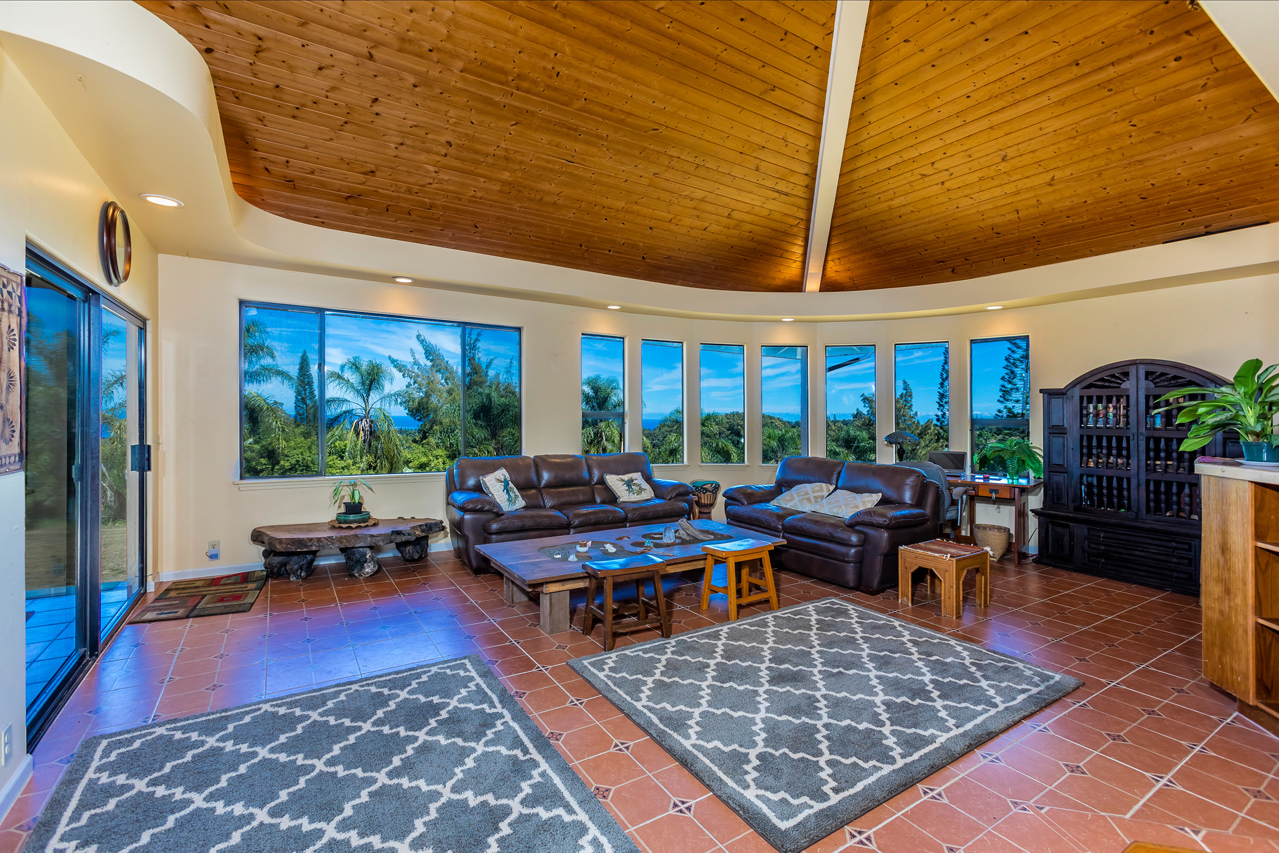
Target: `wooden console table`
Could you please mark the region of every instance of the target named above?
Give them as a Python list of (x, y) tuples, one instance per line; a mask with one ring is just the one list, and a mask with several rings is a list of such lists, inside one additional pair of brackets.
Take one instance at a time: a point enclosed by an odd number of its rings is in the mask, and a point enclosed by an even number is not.
[(1012, 547), (1014, 565), (1020, 565), (1021, 559), (1030, 559), (1030, 554), (1023, 552), (1028, 543), (1028, 510), (1027, 497), (1042, 488), (1043, 480), (1033, 478), (1010, 480), (1006, 477), (968, 475), (957, 477), (948, 477), (948, 483), (951, 488), (962, 486), (968, 490), (967, 503), (967, 522), (968, 536), (972, 535), (975, 529), (975, 499), (987, 499), (993, 502), (1004, 500), (1011, 501), (1014, 512)]
[(1194, 466), (1201, 479), (1202, 507), (1201, 605), (1202, 609), (1204, 675), (1214, 684), (1236, 697), (1240, 713), (1279, 735), (1279, 469), (1247, 467), (1234, 460), (1200, 457)]
[(407, 562), (422, 560), (428, 549), (430, 535), (443, 531), (444, 525), (440, 520), (427, 518), (399, 518), (380, 521), (372, 526), (354, 529), (333, 527), (327, 522), (304, 524), (263, 526), (253, 529), (250, 539), (253, 543), (263, 547), (263, 566), (269, 577), (287, 576), (294, 580), (303, 580), (312, 573), (317, 552), (329, 548), (340, 549), (351, 577), (364, 578), (372, 576), (381, 568), (373, 550), (379, 546), (393, 544)]

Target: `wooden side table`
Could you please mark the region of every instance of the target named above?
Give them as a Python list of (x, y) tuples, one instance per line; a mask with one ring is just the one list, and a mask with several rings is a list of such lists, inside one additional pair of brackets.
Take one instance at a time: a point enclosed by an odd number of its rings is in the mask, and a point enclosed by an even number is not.
[(254, 528), (250, 537), (253, 543), (263, 547), (263, 565), (269, 578), (287, 576), (294, 580), (303, 580), (312, 573), (317, 552), (327, 548), (336, 548), (342, 553), (351, 577), (368, 578), (381, 568), (374, 551), (379, 546), (393, 544), (408, 563), (422, 560), (429, 547), (429, 536), (445, 529), (441, 520), (425, 518), (398, 518), (379, 522), (364, 528), (334, 528), (326, 522), (307, 524), (276, 525)]
[[(728, 596), (730, 621), (737, 621), (739, 605), (768, 600), (773, 611), (779, 608), (769, 553), (775, 547), (771, 543), (755, 539), (741, 539), (704, 545), (702, 550), (707, 554), (702, 588), (701, 609), (707, 611), (711, 593), (724, 593)], [(717, 559), (727, 565), (726, 587), (714, 586), (712, 582), (713, 571)], [(750, 575), (749, 563), (759, 561), (762, 575)], [(762, 590), (756, 593), (749, 592), (752, 585)]]
[[(662, 586), (661, 574), (666, 565), (666, 561), (651, 555), (639, 555), (620, 559), (589, 561), (582, 565), (588, 577), (585, 612), (583, 622), (582, 634), (589, 636), (594, 629), (594, 618), (598, 616), (604, 622), (604, 650), (613, 651), (617, 635), (656, 628), (665, 639), (671, 637), (671, 621)], [(615, 584), (634, 582), (636, 598), (634, 604), (617, 604), (614, 599)], [(603, 607), (596, 607), (595, 600), (601, 580), (604, 588)], [(653, 599), (645, 599), (643, 587), (647, 583), (652, 583)], [(615, 620), (619, 617), (626, 620), (619, 626)], [(649, 616), (650, 607), (657, 615)]]
[[(979, 607), (988, 607), (990, 602), (990, 577), (989, 554), (984, 548), (956, 543), (949, 540), (935, 539), (929, 541), (899, 548), (899, 603), (910, 606), (913, 602), (913, 573), (919, 569), (926, 569), (935, 574), (941, 585), (941, 607), (944, 615), (958, 620), (962, 617), (964, 578), (969, 570), (977, 572), (977, 603)], [(931, 588), (932, 577), (930, 573), (929, 580)]]

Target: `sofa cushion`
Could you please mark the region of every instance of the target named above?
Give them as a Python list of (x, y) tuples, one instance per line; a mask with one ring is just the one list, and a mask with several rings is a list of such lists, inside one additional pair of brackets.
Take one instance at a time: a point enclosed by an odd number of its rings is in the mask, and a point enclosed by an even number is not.
[(541, 494), (543, 507), (552, 508), (598, 503), (590, 486), (586, 466), (582, 456), (568, 454), (547, 454), (533, 457), (537, 486)]
[(850, 462), (845, 464), (836, 484), (837, 489), (860, 493), (882, 493), (884, 504), (903, 504), (918, 505), (922, 503), (926, 478), (920, 470), (890, 465)]
[(625, 512), (619, 507), (615, 505), (588, 504), (576, 506), (565, 506), (557, 510), (568, 519), (571, 528), (606, 526), (623, 527), (627, 519)]
[(917, 507), (898, 505), (882, 505), (862, 510), (847, 519), (849, 525), (891, 529), (915, 526), (933, 521), (931, 515), (925, 510)]
[(818, 482), (835, 484), (844, 465), (841, 461), (818, 457), (793, 456), (784, 458), (779, 465), (775, 478), (775, 484), (787, 490), (801, 484)]
[(503, 514), (486, 522), (483, 527), (487, 533), (500, 533), (530, 530), (547, 530), (562, 529), (567, 531), (569, 527), (568, 519), (562, 513), (549, 509), (528, 507)]
[(864, 534), (850, 527), (841, 519), (825, 514), (811, 512), (786, 518), (782, 525), (783, 538), (787, 538), (788, 542), (791, 535), (803, 536), (809, 538), (837, 542), (847, 546), (860, 546), (865, 540)]
[(685, 503), (674, 501), (666, 501), (655, 498), (647, 501), (619, 504), (618, 508), (624, 511), (628, 523), (632, 523), (657, 519), (670, 519), (683, 517), (689, 512)]
[(653, 475), (651, 466), (646, 454), (639, 452), (626, 452), (611, 454), (593, 454), (582, 457), (589, 473), (589, 482), (593, 485), (604, 485), (604, 477), (608, 474), (623, 475), (639, 471), (646, 481), (652, 481)]
[(789, 489), (781, 495), (770, 501), (775, 505), (803, 512), (812, 511), (828, 497), (834, 488), (831, 484), (822, 482), (814, 482), (799, 485)]
[(732, 505), (726, 506), (725, 511), (729, 522), (738, 522), (754, 528), (772, 531), (780, 534), (783, 528), (783, 523), (787, 518), (800, 514), (800, 512), (771, 504), (755, 504), (751, 505)]
[(862, 562), (865, 552), (864, 544), (851, 545), (825, 538), (811, 537), (791, 533), (785, 534), (786, 545), (780, 549), (780, 561), (784, 568), (793, 569), (807, 573), (803, 567), (803, 561), (793, 558), (798, 554), (807, 554), (842, 563), (856, 565)]
[(861, 494), (840, 490), (835, 490), (811, 511), (839, 518), (842, 520), (862, 510), (872, 508), (880, 502), (883, 494), (877, 493)]

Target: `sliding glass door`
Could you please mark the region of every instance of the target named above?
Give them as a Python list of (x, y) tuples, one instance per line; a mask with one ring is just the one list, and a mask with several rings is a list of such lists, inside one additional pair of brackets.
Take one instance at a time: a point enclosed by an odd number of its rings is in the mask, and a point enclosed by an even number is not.
[(150, 468), (145, 436), (145, 328), (140, 317), (35, 253), (28, 256), (26, 358), (26, 652), (29, 743), (35, 741), (77, 678), (125, 616), (143, 589), (145, 542), (145, 472)]

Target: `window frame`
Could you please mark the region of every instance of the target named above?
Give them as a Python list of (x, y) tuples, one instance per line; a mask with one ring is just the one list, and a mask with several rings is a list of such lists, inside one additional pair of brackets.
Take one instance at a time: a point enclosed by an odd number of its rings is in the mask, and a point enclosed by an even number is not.
[[(875, 406), (871, 413), (872, 421), (872, 450), (871, 459), (864, 462), (871, 464), (875, 463), (880, 439), (878, 435), (878, 418), (879, 390), (877, 381), (878, 359), (877, 344), (870, 343), (866, 344), (825, 344), (823, 354), (823, 381), (824, 427), (827, 437), (826, 453), (829, 454), (830, 410), (830, 371), (829, 362), (831, 349), (860, 348), (870, 350), (871, 377), (872, 396), (875, 401)], [(861, 462), (863, 460), (840, 460)]]
[[(461, 331), (460, 354), (460, 422), (466, 424), (466, 332), (468, 328), (489, 329), (516, 333), (519, 358), (518, 375), (519, 386), (517, 411), (520, 428), (520, 452), (524, 446), (523, 395), (524, 387), (523, 328), (511, 326), (339, 308), (320, 307), (240, 299), (237, 307), (238, 369), (238, 482), (260, 483), (264, 482), (315, 479), (349, 479), (352, 475), (327, 475), (327, 428), (325, 416), (327, 398), (326, 315), (337, 314), (366, 318), (417, 323), (433, 323), (457, 327)], [(244, 467), (244, 371), (245, 367), (244, 334), (245, 312), (247, 308), (315, 314), (319, 319), (319, 346), (317, 362), (318, 452), (318, 474), (247, 476)], [(384, 477), (442, 475), (446, 471), (407, 471), (390, 473), (361, 475), (365, 477)], [(466, 431), (463, 427), (460, 438), (460, 458), (466, 457)]]
[[(900, 347), (943, 346), (947, 349), (944, 361), (947, 366), (947, 395), (948, 407), (946, 412), (945, 431), (947, 438), (945, 450), (951, 449), (950, 431), (953, 424), (953, 401), (950, 396), (953, 386), (953, 379), (951, 375), (949, 353), (951, 343), (949, 339), (933, 340), (901, 341), (893, 342), (892, 387), (892, 401), (893, 413), (891, 434), (901, 430), (897, 422), (897, 400), (899, 392), (896, 385), (899, 380), (898, 356)], [(896, 462), (896, 454), (894, 449), (893, 455)], [(940, 428), (942, 424), (936, 424)]]
[[(587, 338), (619, 342), (622, 352), (621, 375), (621, 384), (622, 408), (616, 411), (581, 411), (581, 420), (620, 420), (621, 449), (617, 452), (627, 452), (627, 418), (628, 400), (626, 391), (627, 357), (626, 336), (584, 332), (580, 334), (579, 347), (579, 363), (580, 385), (584, 383), (586, 378), (583, 367), (582, 347)], [(585, 449), (581, 448), (584, 455)]]
[[(976, 459), (977, 450), (976, 441), (976, 433), (979, 428), (995, 428), (1016, 429), (1024, 427), (1028, 441), (1030, 437), (1030, 418), (1031, 408), (1030, 385), (1030, 334), (994, 336), (970, 339), (968, 372), (969, 377), (969, 464), (973, 473), (992, 473), (979, 470)], [(1022, 419), (986, 418), (979, 419), (974, 417), (975, 393), (975, 376), (973, 351), (975, 344), (1025, 339), (1027, 358), (1026, 416)]]
[(680, 375), (681, 385), (680, 392), (681, 430), (681, 457), (679, 462), (657, 463), (649, 463), (655, 465), (688, 465), (688, 460), (687, 375), (686, 342), (657, 338), (640, 338), (640, 389), (640, 418), (641, 450), (643, 449), (644, 417), (644, 350), (645, 344), (670, 345), (680, 351)]
[(765, 351), (771, 349), (791, 349), (802, 350), (799, 384), (800, 396), (800, 456), (809, 456), (809, 428), (810, 424), (809, 413), (809, 348), (807, 344), (765, 344), (760, 346), (760, 372), (759, 376), (761, 432), (760, 466), (778, 466), (781, 460), (774, 462), (763, 459), (763, 450), (762, 431), (764, 412), (764, 372), (765, 358), (781, 358), (778, 356), (766, 356)]
[[(747, 392), (746, 359), (746, 345), (708, 341), (698, 342), (699, 370), (699, 400), (698, 423), (699, 447), (699, 464), (705, 466), (748, 466), (750, 447), (749, 442)], [(705, 462), (702, 444), (702, 419), (705, 415), (702, 374), (703, 370), (703, 351), (704, 347), (735, 347), (741, 349), (742, 376), (741, 391), (743, 424), (742, 439), (743, 461), (739, 463), (725, 462)]]

